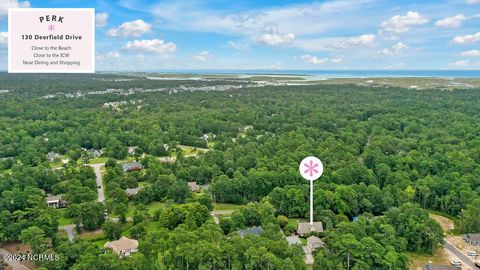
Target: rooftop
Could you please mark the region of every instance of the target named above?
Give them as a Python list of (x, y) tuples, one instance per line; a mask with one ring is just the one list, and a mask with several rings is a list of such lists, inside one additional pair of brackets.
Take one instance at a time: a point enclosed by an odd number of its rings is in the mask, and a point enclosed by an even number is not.
[(140, 187), (132, 188), (127, 188), (126, 191), (127, 195), (130, 196), (136, 195), (142, 188), (143, 190), (143, 187), (139, 186)]
[(290, 236), (286, 237), (286, 239), (289, 245), (301, 245), (301, 241), (299, 237), (297, 236)]
[(117, 251), (124, 251), (138, 248), (138, 241), (134, 239), (130, 239), (124, 236), (119, 239), (119, 240), (107, 242), (104, 245), (105, 248), (111, 248)]
[(466, 237), (471, 240), (474, 241), (480, 241), (480, 235), (479, 233), (475, 233), (473, 234), (465, 234), (465, 238)]
[(247, 235), (256, 235), (258, 236), (262, 234), (264, 230), (260, 227), (254, 226), (256, 227), (246, 228), (248, 229), (238, 230), (237, 233), (242, 237), (243, 237)]
[(311, 232), (323, 232), (323, 226), (321, 222), (313, 222), (313, 224), (311, 224), (308, 222), (301, 222), (297, 224), (297, 233), (301, 235), (307, 234)]
[(424, 266), (423, 270), (458, 270), (459, 268), (455, 267), (457, 266), (447, 265), (429, 264), (428, 264)]
[(122, 166), (123, 171), (127, 172), (128, 171), (135, 170), (139, 170), (143, 169), (143, 165), (139, 162), (130, 162), (128, 163), (123, 163)]

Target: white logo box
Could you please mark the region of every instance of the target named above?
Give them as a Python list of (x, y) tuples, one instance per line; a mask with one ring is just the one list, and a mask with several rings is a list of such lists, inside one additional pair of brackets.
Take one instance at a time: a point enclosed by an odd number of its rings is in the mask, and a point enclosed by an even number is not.
[(8, 10), (8, 73), (95, 73), (95, 8), (13, 8)]

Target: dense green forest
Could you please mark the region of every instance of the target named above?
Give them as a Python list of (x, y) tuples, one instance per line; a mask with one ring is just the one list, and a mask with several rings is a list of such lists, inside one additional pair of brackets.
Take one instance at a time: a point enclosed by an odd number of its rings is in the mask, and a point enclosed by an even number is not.
[[(304, 157), (313, 155), (322, 159), (325, 168), (322, 177), (315, 184), (314, 219), (322, 222), (326, 232), (318, 234), (325, 242), (325, 247), (316, 251), (314, 269), (346, 269), (348, 260), (350, 269), (407, 269), (410, 253), (431, 254), (443, 242), (443, 233), (439, 224), (429, 218), (428, 211), (434, 210), (460, 219), (460, 232), (480, 232), (480, 90), (443, 91), (436, 89), (422, 91), (391, 87), (363, 87), (352, 85), (312, 85), (258, 86), (253, 82), (239, 80), (223, 81), (154, 80), (128, 75), (2, 75), (0, 80), (0, 128), (0, 243), (18, 241), (30, 245), (34, 252), (54, 252), (61, 255), (59, 261), (38, 263), (48, 269), (306, 269), (300, 246), (289, 246), (284, 237), (295, 230), (294, 220), (308, 218), (308, 183), (298, 174), (298, 164)], [(70, 242), (58, 230), (60, 217), (70, 218), (79, 233), (102, 228), (106, 239), (113, 240), (124, 234), (139, 240), (139, 252), (121, 259), (88, 240), (80, 239)], [(108, 159), (104, 175), (106, 194), (105, 204), (98, 202), (94, 170), (84, 165), (91, 159), (88, 149), (103, 150), (102, 158)], [(209, 213), (219, 203), (242, 205), (229, 217), (221, 217), (217, 225)], [(68, 203), (64, 213), (45, 205), (45, 194), (60, 194)], [(121, 163), (125, 160), (138, 160), (146, 168), (139, 172), (123, 173)], [(236, 231), (253, 226), (262, 226), (263, 235), (240, 237)], [(191, 192), (186, 184), (192, 180), (209, 188), (201, 193)], [(51, 151), (69, 161), (56, 166), (46, 158)], [(124, 190), (142, 185), (142, 189), (133, 197), (128, 197)], [(209, 150), (190, 156), (182, 146)], [(157, 201), (165, 206), (152, 212), (146, 206)], [(175, 162), (164, 162), (158, 157), (175, 156)], [(138, 147), (133, 155), (127, 149), (132, 146)]]

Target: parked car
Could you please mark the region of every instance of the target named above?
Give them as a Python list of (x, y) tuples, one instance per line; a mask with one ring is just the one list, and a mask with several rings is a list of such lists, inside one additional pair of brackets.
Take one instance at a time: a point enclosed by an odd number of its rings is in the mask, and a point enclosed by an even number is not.
[(462, 262), (457, 260), (453, 260), (452, 262), (451, 260), (451, 265), (458, 267), (461, 267), (462, 263)]
[(478, 256), (478, 252), (474, 251), (469, 251), (468, 254), (468, 256)]

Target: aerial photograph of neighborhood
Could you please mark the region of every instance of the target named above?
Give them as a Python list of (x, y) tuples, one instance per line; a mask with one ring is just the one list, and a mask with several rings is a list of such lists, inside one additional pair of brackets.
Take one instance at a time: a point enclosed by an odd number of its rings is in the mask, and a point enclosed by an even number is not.
[[(480, 0), (268, 0), (264, 1), (188, 0), (82, 0), (0, 0), (0, 270), (218, 270), (222, 269), (269, 270), (480, 270)], [(38, 8), (94, 8), (95, 73), (9, 73), (9, 9), (33, 9)], [(61, 23), (49, 22), (48, 31), (53, 32)]]

